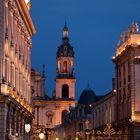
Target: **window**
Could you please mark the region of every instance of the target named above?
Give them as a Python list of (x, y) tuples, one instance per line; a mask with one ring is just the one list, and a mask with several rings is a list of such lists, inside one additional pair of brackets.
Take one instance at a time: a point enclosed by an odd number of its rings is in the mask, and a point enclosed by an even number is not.
[(62, 87), (62, 98), (69, 98), (69, 86), (66, 84), (65, 83)]
[(131, 76), (129, 74), (128, 76), (128, 82), (132, 81), (131, 80)]
[(64, 46), (64, 50), (66, 53), (67, 49), (67, 46)]
[(126, 74), (125, 63), (123, 65), (123, 83), (125, 86), (126, 83), (126, 79), (125, 81)]
[(66, 118), (67, 112), (69, 111), (66, 110), (64, 110), (62, 111), (61, 120), (63, 124)]
[(66, 73), (67, 73), (67, 61), (64, 61), (63, 64), (63, 72)]
[(123, 88), (123, 100), (125, 100), (126, 99), (126, 95), (125, 88)]

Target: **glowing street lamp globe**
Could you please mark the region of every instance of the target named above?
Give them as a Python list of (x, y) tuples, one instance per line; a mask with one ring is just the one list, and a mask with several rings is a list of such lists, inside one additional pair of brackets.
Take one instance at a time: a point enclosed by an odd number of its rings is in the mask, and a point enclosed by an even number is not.
[(28, 134), (31, 128), (30, 124), (25, 124), (25, 130)]
[(44, 133), (39, 133), (39, 137), (41, 140), (44, 139), (45, 136)]

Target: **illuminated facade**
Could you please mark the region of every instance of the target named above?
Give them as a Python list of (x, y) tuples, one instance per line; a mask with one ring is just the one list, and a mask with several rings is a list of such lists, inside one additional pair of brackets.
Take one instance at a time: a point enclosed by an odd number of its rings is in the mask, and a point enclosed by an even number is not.
[(31, 54), (32, 41), (31, 40), (32, 35), (36, 32), (29, 12), (30, 8), (30, 1), (26, 2), (22, 0), (21, 1), (17, 0), (1, 0), (0, 3), (0, 139), (5, 140), (12, 139), (17, 140), (17, 139), (21, 140), (25, 139), (25, 132), (24, 127), (25, 123), (30, 122), (32, 118), (31, 96), (30, 88), (31, 84), (30, 82), (31, 64), (30, 58)]
[(38, 139), (38, 133), (35, 133), (42, 131), (46, 128), (53, 128), (58, 125), (59, 125), (63, 122), (64, 122), (67, 112), (69, 112), (69, 107), (71, 106), (75, 106), (76, 101), (75, 100), (75, 83), (76, 79), (74, 75), (74, 52), (73, 47), (69, 44), (68, 29), (66, 25), (65, 24), (63, 31), (62, 39), (62, 43), (58, 48), (56, 59), (57, 61), (57, 68), (55, 81), (56, 83), (56, 88), (54, 92), (53, 93), (52, 97), (47, 96), (45, 93), (45, 76), (44, 69), (42, 74), (35, 70), (32, 70), (32, 84), (33, 98), (33, 102), (35, 114), (35, 118), (33, 122), (33, 128), (34, 134), (32, 138), (33, 139)]
[(126, 138), (132, 140), (136, 140), (140, 139), (140, 34), (138, 34), (138, 27), (137, 23), (133, 22), (131, 28), (129, 27), (125, 34), (122, 35), (122, 40), (119, 40), (116, 51), (116, 55), (113, 57), (113, 61), (116, 65), (116, 73), (117, 93), (117, 99), (116, 97), (117, 103), (117, 115), (116, 113), (117, 119), (117, 125), (118, 129), (121, 129), (126, 136)]

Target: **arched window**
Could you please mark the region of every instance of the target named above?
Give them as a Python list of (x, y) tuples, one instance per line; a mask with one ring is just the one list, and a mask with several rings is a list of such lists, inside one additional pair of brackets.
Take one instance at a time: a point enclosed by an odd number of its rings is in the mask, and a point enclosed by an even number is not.
[(65, 83), (62, 87), (62, 98), (69, 98), (69, 86), (66, 84)]
[(64, 61), (63, 64), (63, 72), (66, 73), (67, 71), (67, 61)]
[(64, 123), (66, 116), (68, 111), (67, 110), (63, 110), (62, 112), (61, 119), (62, 123)]

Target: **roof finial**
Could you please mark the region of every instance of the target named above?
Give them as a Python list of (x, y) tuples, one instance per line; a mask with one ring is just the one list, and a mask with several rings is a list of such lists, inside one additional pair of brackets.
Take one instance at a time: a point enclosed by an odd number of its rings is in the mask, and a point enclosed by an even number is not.
[(66, 20), (66, 16), (65, 18), (65, 22), (63, 30), (63, 38), (68, 38), (68, 29)]
[(132, 33), (137, 34), (139, 31), (138, 23), (133, 20), (132, 25)]

